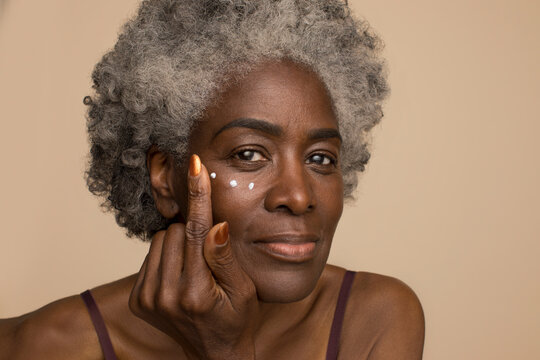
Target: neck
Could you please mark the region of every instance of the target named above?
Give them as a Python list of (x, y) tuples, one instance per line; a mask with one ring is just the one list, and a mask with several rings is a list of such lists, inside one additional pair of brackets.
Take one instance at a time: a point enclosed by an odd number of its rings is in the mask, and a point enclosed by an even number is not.
[(267, 336), (276, 335), (276, 333), (284, 333), (301, 323), (313, 310), (319, 299), (324, 286), (325, 273), (324, 271), (312, 292), (305, 298), (295, 302), (287, 303), (275, 303), (259, 301), (259, 309), (257, 323), (257, 328), (256, 332), (257, 336)]

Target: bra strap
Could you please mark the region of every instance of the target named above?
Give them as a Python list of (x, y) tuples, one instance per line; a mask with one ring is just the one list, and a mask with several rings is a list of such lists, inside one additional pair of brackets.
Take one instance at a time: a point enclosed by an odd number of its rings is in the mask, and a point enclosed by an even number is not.
[(104, 356), (105, 360), (117, 360), (117, 358), (102, 316), (92, 295), (89, 289), (80, 294), (87, 308), (98, 337), (99, 342)]
[(346, 271), (343, 279), (336, 306), (327, 349), (326, 360), (336, 360), (338, 355), (342, 326), (346, 307), (352, 284), (356, 273), (352, 271)]

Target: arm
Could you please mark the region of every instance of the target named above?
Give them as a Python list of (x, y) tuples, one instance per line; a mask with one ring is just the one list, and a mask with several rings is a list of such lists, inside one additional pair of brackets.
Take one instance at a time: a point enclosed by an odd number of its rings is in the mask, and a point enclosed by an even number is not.
[(368, 357), (369, 360), (397, 359), (415, 360), (422, 359), (425, 330), (425, 321), (422, 307), (415, 293), (405, 284), (392, 278), (384, 287), (381, 299), (381, 311), (378, 317), (381, 324), (383, 324)]
[(424, 335), (424, 318), (422, 308), (416, 295), (406, 284), (394, 278), (365, 272), (358, 272), (355, 278), (346, 312), (339, 355), (341, 359), (399, 360), (417, 360), (422, 358)]
[(75, 296), (57, 301), (31, 313), (15, 318), (0, 320), (0, 360), (10, 360), (40, 358), (69, 359), (81, 359), (100, 358), (101, 352), (97, 338), (86, 310), (79, 296)]

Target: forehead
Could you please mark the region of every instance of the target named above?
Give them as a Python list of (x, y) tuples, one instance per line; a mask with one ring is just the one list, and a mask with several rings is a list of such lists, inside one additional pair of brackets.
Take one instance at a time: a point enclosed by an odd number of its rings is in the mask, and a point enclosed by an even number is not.
[(223, 91), (216, 102), (207, 109), (203, 119), (206, 123), (204, 127), (218, 128), (233, 120), (240, 118), (250, 118), (261, 119), (278, 125), (286, 130), (292, 128), (339, 128), (333, 108), (331, 99), (324, 84), (314, 72), (305, 67), (289, 61), (281, 61), (279, 62), (266, 62), (259, 65)]

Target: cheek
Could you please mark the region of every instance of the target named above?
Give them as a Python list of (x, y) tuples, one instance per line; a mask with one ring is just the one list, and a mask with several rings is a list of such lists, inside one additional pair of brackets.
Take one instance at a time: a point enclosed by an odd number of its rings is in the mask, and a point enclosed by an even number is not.
[(257, 176), (247, 173), (236, 173), (229, 175), (225, 172), (221, 173), (215, 171), (215, 178), (211, 178), (212, 190), (213, 223), (218, 223), (224, 221), (228, 221), (232, 233), (239, 224), (245, 223), (253, 212), (259, 205), (263, 194), (263, 187)]
[(343, 192), (344, 187), (341, 175), (336, 174), (328, 178), (320, 178), (319, 181), (315, 182), (314, 191), (314, 196), (316, 196), (319, 209), (321, 211), (322, 219), (329, 224), (335, 224), (334, 228), (342, 215), (344, 205)]
[[(256, 223), (262, 225), (257, 217), (265, 216), (264, 201), (270, 186), (269, 181), (272, 175), (267, 172), (253, 173), (230, 172), (227, 168), (218, 169), (209, 169), (210, 175), (215, 174), (215, 178), (211, 176), (213, 219), (214, 224), (225, 221), (229, 222), (231, 234), (241, 236), (249, 228), (250, 224)], [(319, 229), (329, 237), (332, 237), (343, 210), (343, 182), (340, 174), (333, 176), (327, 176), (312, 179), (312, 189), (318, 209), (312, 214), (307, 216), (312, 220), (317, 220)]]

